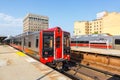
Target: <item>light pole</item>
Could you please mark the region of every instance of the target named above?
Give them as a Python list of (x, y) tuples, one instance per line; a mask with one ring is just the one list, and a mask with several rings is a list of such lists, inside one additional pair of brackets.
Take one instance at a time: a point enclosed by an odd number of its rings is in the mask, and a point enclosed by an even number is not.
[(77, 47), (77, 37), (75, 37), (76, 41), (76, 49)]

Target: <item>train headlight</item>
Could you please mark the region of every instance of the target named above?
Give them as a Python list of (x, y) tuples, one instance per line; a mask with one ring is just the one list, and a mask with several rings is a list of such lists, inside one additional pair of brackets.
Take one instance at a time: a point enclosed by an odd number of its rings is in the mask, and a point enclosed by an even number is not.
[(67, 55), (67, 57), (70, 57), (70, 55)]
[(66, 59), (70, 58), (70, 55), (68, 55), (64, 58)]
[(64, 58), (67, 59), (67, 57)]
[(45, 60), (48, 60), (48, 58), (45, 58)]

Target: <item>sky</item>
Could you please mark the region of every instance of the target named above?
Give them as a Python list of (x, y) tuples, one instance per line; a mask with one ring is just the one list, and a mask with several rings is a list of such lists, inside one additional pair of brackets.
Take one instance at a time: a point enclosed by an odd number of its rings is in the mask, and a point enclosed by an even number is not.
[(1, 0), (0, 3), (0, 35), (8, 36), (12, 35), (12, 36), (20, 34), (23, 32), (23, 20), (25, 16), (29, 13), (37, 14), (39, 15), (48, 16), (49, 18), (49, 28), (57, 26), (61, 27), (62, 29), (71, 33), (71, 35), (73, 35), (74, 23), (76, 21), (88, 21), (96, 19), (96, 14), (100, 12), (106, 11), (111, 12), (120, 12), (120, 0)]

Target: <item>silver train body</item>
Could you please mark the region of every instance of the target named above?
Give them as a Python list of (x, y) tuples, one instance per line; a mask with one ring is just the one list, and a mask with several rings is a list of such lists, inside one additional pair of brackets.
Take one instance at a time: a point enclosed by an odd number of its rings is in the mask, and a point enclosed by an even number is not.
[(105, 34), (96, 34), (92, 35), (89, 35), (75, 36), (71, 38), (71, 46), (76, 46), (80, 47), (78, 46), (83, 47), (87, 47), (102, 48), (107, 48), (107, 47), (111, 49), (120, 49), (120, 36), (112, 36)]

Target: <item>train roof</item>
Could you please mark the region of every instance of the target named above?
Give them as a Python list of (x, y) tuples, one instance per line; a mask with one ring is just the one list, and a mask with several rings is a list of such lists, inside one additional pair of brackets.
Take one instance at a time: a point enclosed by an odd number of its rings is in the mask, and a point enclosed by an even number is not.
[(63, 30), (60, 28), (60, 27), (56, 26), (56, 27), (43, 30), (41, 31), (53, 31), (57, 29)]
[(20, 34), (22, 36), (30, 35), (35, 34), (37, 34), (41, 31), (36, 31), (32, 32), (28, 32)]
[(82, 37), (94, 37), (107, 36), (112, 36), (108, 34), (90, 34), (88, 35), (84, 35), (74, 36), (72, 36), (77, 38)]
[(98, 41), (103, 40), (101, 41), (106, 40), (107, 40), (111, 41), (113, 37), (114, 36), (112, 36), (105, 34), (94, 34), (92, 35), (87, 35), (75, 36), (71, 38), (71, 41), (91, 41), (100, 40)]
[(120, 35), (116, 35), (118, 36), (112, 36), (115, 38), (119, 38), (120, 40)]

